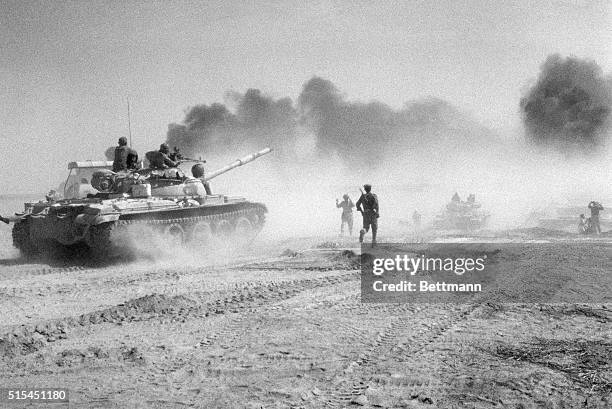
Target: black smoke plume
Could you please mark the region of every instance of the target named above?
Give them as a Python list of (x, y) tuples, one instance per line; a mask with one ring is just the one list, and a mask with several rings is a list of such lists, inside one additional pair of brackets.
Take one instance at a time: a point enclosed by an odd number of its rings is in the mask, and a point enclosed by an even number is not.
[(525, 94), (520, 103), (523, 121), (528, 139), (538, 145), (552, 147), (565, 151), (593, 151), (602, 145), (609, 136), (610, 122), (610, 114), (612, 107), (612, 82), (610, 77), (605, 78), (600, 67), (595, 62), (571, 57), (564, 58), (556, 54), (548, 57), (542, 66), (536, 84)]
[(281, 147), (287, 143), (285, 139), (295, 133), (296, 115), (291, 99), (287, 98), (276, 100), (271, 97), (263, 95), (260, 90), (250, 89), (244, 94), (232, 93), (227, 95), (236, 105), (235, 112), (231, 112), (224, 104), (214, 103), (210, 105), (197, 105), (188, 110), (182, 124), (170, 123), (167, 135), (167, 143), (171, 146), (177, 146), (188, 155), (195, 155), (212, 151), (221, 152), (236, 149), (241, 150), (267, 146)]
[(394, 109), (380, 102), (353, 102), (348, 100), (331, 81), (318, 77), (314, 77), (305, 83), (295, 105), (290, 98), (275, 99), (255, 89), (248, 89), (245, 94), (229, 93), (227, 97), (235, 108), (231, 109), (224, 104), (198, 105), (189, 109), (182, 123), (169, 125), (167, 141), (170, 146), (177, 146), (187, 155), (205, 155), (209, 152), (222, 153), (270, 146), (281, 153), (279, 157), (294, 159), (297, 154), (294, 148), (301, 138), (314, 138), (314, 149), (318, 158), (339, 157), (345, 164), (367, 169), (383, 167), (388, 154), (400, 151), (416, 155), (421, 151), (431, 152), (431, 146), (441, 150), (459, 148), (464, 151), (472, 146), (483, 146), (492, 143), (492, 133), (443, 100), (431, 98), (408, 103), (401, 109)]
[(394, 152), (403, 151), (408, 155), (418, 156), (424, 152), (431, 152), (432, 148), (441, 150), (462, 147), (462, 151), (472, 146), (479, 146), (492, 142), (490, 131), (477, 124), (447, 102), (436, 98), (429, 98), (407, 103), (403, 109), (396, 110), (380, 102), (361, 103), (348, 101), (330, 81), (315, 76), (305, 84), (298, 100), (298, 104), (301, 122), (314, 132), (317, 137), (317, 147), (321, 153), (334, 152), (347, 161), (352, 161), (360, 167), (375, 168)]

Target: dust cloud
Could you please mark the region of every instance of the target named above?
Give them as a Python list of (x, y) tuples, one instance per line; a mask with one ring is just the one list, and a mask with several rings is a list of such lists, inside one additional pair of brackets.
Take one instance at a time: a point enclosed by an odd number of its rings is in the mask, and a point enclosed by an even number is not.
[[(409, 101), (399, 110), (378, 102), (356, 102), (349, 100), (330, 80), (314, 77), (305, 83), (295, 103), (289, 98), (276, 99), (252, 88), (243, 93), (228, 93), (224, 104), (199, 105), (189, 109), (182, 123), (169, 125), (167, 140), (171, 146), (178, 146), (188, 156), (200, 156), (206, 159), (208, 171), (214, 170), (242, 156), (268, 146), (275, 150), (271, 154), (210, 181), (215, 193), (243, 196), (266, 204), (270, 211), (262, 236), (272, 238), (295, 236), (329, 236), (339, 233), (340, 210), (335, 208), (335, 200), (347, 192), (355, 203), (358, 198), (360, 185), (370, 182), (379, 197), (381, 209), (380, 234), (403, 234), (414, 210), (418, 210), (424, 217), (424, 222), (431, 221), (457, 191), (464, 200), (470, 192), (492, 213), (491, 228), (521, 227), (530, 211), (551, 204), (586, 204), (591, 200), (606, 201), (607, 177), (612, 169), (609, 159), (610, 151), (601, 146), (599, 157), (569, 157), (562, 151), (542, 150), (526, 142), (525, 135), (502, 135), (485, 127), (460, 108), (438, 98), (422, 98)], [(354, 233), (361, 227), (359, 214), (355, 213)], [(526, 124), (526, 136), (532, 135), (533, 128)]]
[(169, 267), (167, 268), (224, 265), (235, 263), (239, 254), (244, 255), (243, 248), (240, 238), (230, 237), (226, 239), (211, 237), (209, 242), (205, 245), (197, 241), (185, 243), (181, 239), (171, 240), (164, 234), (160, 234), (160, 230), (148, 225), (131, 225), (121, 227), (113, 232), (112, 240), (115, 247), (112, 263), (122, 262), (137, 263), (144, 266), (154, 263), (156, 267)]

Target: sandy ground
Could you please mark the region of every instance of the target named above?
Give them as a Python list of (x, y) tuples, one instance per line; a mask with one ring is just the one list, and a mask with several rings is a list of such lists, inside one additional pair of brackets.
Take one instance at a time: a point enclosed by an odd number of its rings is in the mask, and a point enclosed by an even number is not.
[[(305, 238), (257, 244), (249, 250), (212, 261), (201, 258), (175, 264), (146, 260), (100, 266), (66, 262), (22, 260), (16, 251), (6, 250), (0, 262), (0, 374), (0, 388), (69, 388), (71, 408), (336, 408), (349, 407), (380, 408), (545, 408), (612, 407), (612, 304), (499, 304), (491, 301), (461, 305), (361, 304), (359, 258), (344, 250), (359, 252), (355, 242), (347, 240), (334, 249), (333, 238)], [(588, 256), (598, 261), (584, 267), (584, 256), (572, 244), (580, 237), (551, 235), (533, 230), (495, 236), (526, 243), (522, 262), (536, 268), (546, 268), (550, 258), (562, 257), (579, 274), (582, 267), (612, 275), (612, 255), (608, 246)], [(537, 241), (552, 241), (546, 250)]]

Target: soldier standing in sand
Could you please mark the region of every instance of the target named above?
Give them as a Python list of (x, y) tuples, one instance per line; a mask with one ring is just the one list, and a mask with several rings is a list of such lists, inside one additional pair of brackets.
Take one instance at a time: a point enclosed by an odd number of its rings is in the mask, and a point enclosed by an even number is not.
[(415, 210), (412, 215), (413, 225), (415, 231), (417, 232), (421, 230), (421, 219), (422, 217), (420, 213), (416, 210)]
[(346, 223), (348, 227), (349, 232), (349, 236), (352, 236), (353, 222), (353, 214), (352, 210), (355, 206), (348, 194), (343, 194), (343, 202), (339, 202), (336, 198), (336, 208), (342, 208), (341, 223), (341, 229), (340, 234), (343, 235), (344, 233), (344, 224)]
[(590, 217), (592, 227), (594, 232), (597, 234), (601, 234), (601, 230), (599, 216), (599, 212), (604, 210), (603, 206), (598, 202), (594, 201), (591, 201), (588, 206), (591, 212), (591, 219)]
[(356, 204), (357, 211), (361, 212), (363, 217), (363, 227), (360, 231), (359, 240), (362, 244), (364, 236), (369, 230), (371, 225), (372, 231), (372, 247), (375, 247), (376, 243), (377, 229), (377, 220), (379, 216), (379, 206), (376, 194), (371, 193), (371, 184), (365, 184), (364, 187), (365, 193), (362, 194)]

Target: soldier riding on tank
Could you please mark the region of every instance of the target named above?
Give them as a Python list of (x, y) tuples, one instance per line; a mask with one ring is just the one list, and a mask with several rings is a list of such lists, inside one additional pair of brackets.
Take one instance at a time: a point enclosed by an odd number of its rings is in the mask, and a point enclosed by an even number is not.
[(172, 160), (169, 156), (170, 152), (169, 146), (165, 143), (161, 143), (159, 151), (150, 151), (146, 153), (146, 157), (149, 162), (150, 168), (157, 169), (164, 169), (176, 167), (178, 166), (180, 162)]
[(113, 172), (127, 171), (132, 170), (137, 168), (138, 164), (138, 156), (137, 152), (133, 149), (127, 146), (128, 142), (126, 137), (120, 137), (118, 141), (118, 145), (115, 149), (114, 154), (113, 169), (112, 167)]

